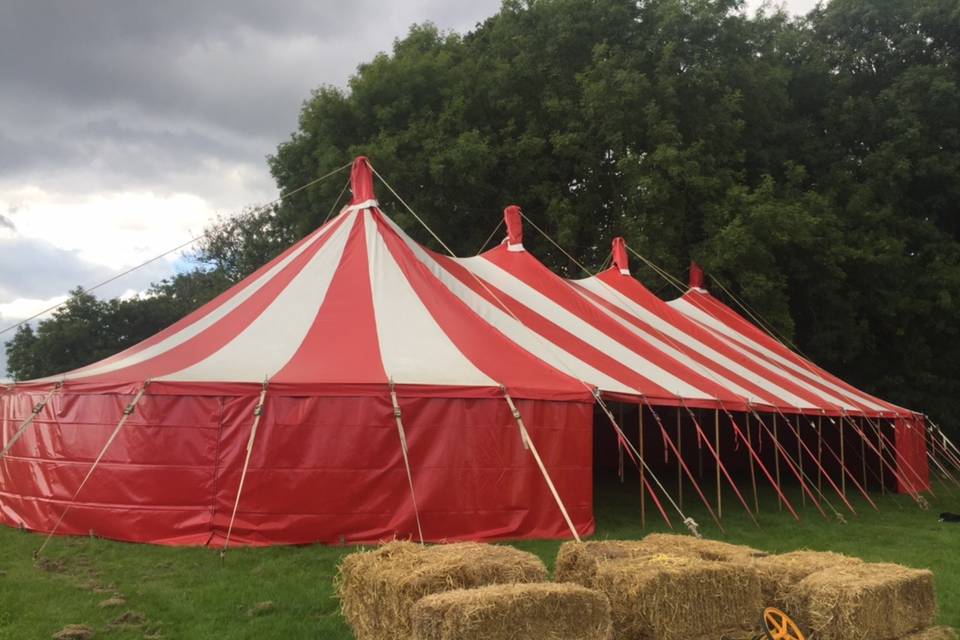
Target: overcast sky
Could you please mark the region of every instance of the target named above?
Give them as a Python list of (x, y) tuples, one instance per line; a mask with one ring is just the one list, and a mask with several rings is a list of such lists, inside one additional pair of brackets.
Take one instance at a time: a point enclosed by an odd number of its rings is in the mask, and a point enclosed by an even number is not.
[[(107, 0), (0, 0), (0, 303), (0, 329), (63, 299), (68, 288), (97, 282), (182, 243), (202, 230), (216, 215), (271, 200), (277, 194), (263, 159), (296, 128), (298, 109), (311, 90), (323, 84), (343, 85), (359, 63), (386, 49), (415, 22), (432, 21), (442, 28), (466, 31), (497, 10), (500, 0), (405, 0), (396, 2), (308, 0), (207, 0), (203, 1)], [(174, 272), (176, 255), (127, 277), (98, 293), (113, 296), (133, 293)], [(813, 0), (788, 0), (789, 10), (803, 13), (813, 6)], [(5, 362), (0, 348), (0, 379), (5, 375)]]

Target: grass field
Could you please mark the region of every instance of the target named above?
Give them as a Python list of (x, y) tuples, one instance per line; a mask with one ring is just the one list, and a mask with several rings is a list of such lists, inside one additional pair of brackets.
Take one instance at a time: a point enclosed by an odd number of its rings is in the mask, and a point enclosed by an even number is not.
[[(266, 639), (319, 638), (337, 640), (353, 637), (339, 614), (331, 583), (339, 559), (352, 549), (314, 546), (231, 550), (222, 564), (217, 550), (171, 548), (127, 544), (87, 538), (57, 538), (51, 542), (37, 566), (30, 557), (43, 540), (37, 535), (0, 527), (0, 640), (48, 638), (68, 624), (85, 624), (95, 629), (97, 639), (185, 638)], [(920, 511), (907, 496), (878, 498), (880, 512), (874, 512), (862, 501), (853, 502), (860, 514), (844, 524), (823, 520), (811, 506), (801, 511), (802, 522), (797, 524), (766, 495), (757, 529), (728, 496), (723, 520), (726, 536), (707, 524), (710, 516), (687, 500), (688, 511), (701, 523), (704, 535), (778, 552), (802, 548), (840, 551), (874, 561), (889, 561), (935, 570), (942, 623), (960, 626), (960, 525), (938, 524), (937, 513), (944, 510), (960, 511), (960, 489), (955, 498), (943, 489), (930, 511)], [(636, 538), (645, 534), (639, 523), (639, 499), (627, 491), (607, 486), (598, 498), (597, 537)], [(526, 541), (515, 545), (539, 555), (551, 566), (559, 541)], [(648, 511), (648, 532), (665, 529)], [(125, 603), (103, 608), (100, 603), (117, 595)]]

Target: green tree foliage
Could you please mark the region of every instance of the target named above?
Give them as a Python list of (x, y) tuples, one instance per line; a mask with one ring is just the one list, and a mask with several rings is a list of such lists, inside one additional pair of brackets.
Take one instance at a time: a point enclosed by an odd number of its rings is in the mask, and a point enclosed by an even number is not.
[(55, 311), (51, 318), (40, 321), (36, 329), (23, 324), (6, 346), (8, 373), (16, 380), (26, 380), (65, 372), (110, 356), (151, 336), (189, 313), (225, 289), (230, 282), (219, 270), (194, 270), (153, 285), (146, 295), (128, 299), (101, 300), (80, 288), (73, 290), (67, 302)]
[[(288, 192), (356, 155), (364, 153), (428, 224), (460, 254), (474, 253), (496, 223), (502, 206), (514, 202), (580, 261), (594, 268), (606, 259), (611, 236), (624, 234), (631, 246), (671, 272), (681, 275), (692, 257), (785, 336), (826, 367), (883, 396), (954, 423), (960, 419), (957, 324), (960, 266), (957, 205), (960, 179), (960, 10), (949, 0), (836, 0), (799, 19), (776, 12), (749, 16), (737, 0), (558, 0), (506, 1), (500, 12), (463, 37), (418, 24), (387, 53), (361, 66), (345, 91), (323, 87), (304, 104), (298, 129), (269, 162), (280, 188)], [(277, 214), (276, 223), (297, 237), (318, 224), (342, 185), (329, 183), (288, 200)], [(529, 228), (527, 244), (546, 264), (575, 276), (579, 269)], [(380, 199), (399, 222), (424, 243), (433, 242), (380, 185)], [(677, 294), (651, 272), (639, 268), (640, 278), (666, 296)]]
[[(219, 223), (197, 256), (228, 281), (236, 281), (325, 220), (342, 194), (344, 175), (303, 190), (299, 188), (363, 153), (422, 218), (460, 255), (475, 253), (499, 220), (502, 207), (514, 202), (579, 261), (594, 269), (606, 260), (612, 236), (624, 235), (632, 247), (680, 278), (693, 257), (721, 284), (762, 314), (773, 328), (830, 370), (897, 403), (927, 411), (947, 424), (960, 422), (958, 313), (960, 300), (960, 13), (955, 0), (835, 0), (798, 19), (776, 12), (747, 15), (740, 0), (506, 0), (499, 12), (465, 35), (442, 32), (430, 24), (416, 25), (387, 52), (360, 66), (346, 89), (321, 87), (304, 104), (297, 129), (268, 162), (285, 199), (281, 206)], [(579, 267), (527, 226), (526, 245), (560, 274), (579, 275)], [(381, 183), (377, 192), (386, 212), (426, 245), (434, 242)], [(42, 352), (42, 325), (35, 334), (25, 330), (12, 342), (11, 362), (23, 362), (22, 351)], [(638, 277), (667, 298), (678, 293), (640, 264)]]

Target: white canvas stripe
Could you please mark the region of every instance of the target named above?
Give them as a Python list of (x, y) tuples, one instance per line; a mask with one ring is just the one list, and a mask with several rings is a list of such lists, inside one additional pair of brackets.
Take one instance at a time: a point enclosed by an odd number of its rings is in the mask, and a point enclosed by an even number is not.
[(665, 390), (687, 399), (714, 399), (707, 394), (625, 346), (587, 322), (569, 312), (532, 287), (481, 256), (458, 259), (459, 263), (474, 273), (545, 318), (605, 353)]
[[(799, 397), (732, 359), (702, 343), (661, 317), (631, 300), (597, 278), (592, 277), (574, 281), (579, 285), (629, 314), (637, 317), (645, 323), (675, 342), (696, 351), (721, 366), (759, 387), (786, 405), (797, 408), (811, 408), (809, 402)], [(617, 315), (598, 305), (605, 312), (631, 330), (649, 340), (654, 338), (649, 334), (633, 324), (623, 320)], [(725, 385), (731, 384), (721, 374), (715, 373), (717, 381)], [(779, 370), (764, 363), (758, 363), (770, 372), (781, 374)], [(744, 392), (753, 402), (763, 401)], [(695, 362), (694, 364), (702, 369), (705, 365)]]
[(75, 380), (107, 373), (138, 364), (161, 355), (198, 335), (221, 320), (251, 297), (300, 255), (314, 245), (340, 216), (339, 216), (313, 233), (313, 237), (267, 271), (219, 307), (202, 318), (163, 340), (126, 358), (67, 376), (66, 379)]
[(621, 383), (589, 365), (533, 331), (504, 311), (501, 307), (490, 302), (467, 286), (444, 268), (385, 215), (384, 219), (406, 244), (420, 262), (455, 295), (479, 316), (495, 329), (519, 346), (552, 367), (593, 387), (609, 392), (637, 395), (639, 391)]
[[(798, 374), (816, 379), (818, 383), (846, 398), (851, 398), (858, 404), (873, 411), (883, 411), (884, 408), (860, 395), (833, 383), (819, 375), (816, 371), (806, 368), (787, 359), (729, 327), (687, 300), (681, 298), (668, 302), (669, 305), (713, 331), (737, 349), (736, 341), (744, 344), (784, 367)], [(846, 409), (855, 409), (859, 408), (848, 400), (840, 400), (788, 372), (781, 373), (800, 386)]]
[(220, 349), (203, 360), (189, 367), (157, 379), (169, 381), (202, 381), (261, 382), (283, 368), (297, 352), (310, 329), (325, 298), (340, 261), (354, 221), (347, 220), (341, 225), (268, 307), (240, 333)]
[(482, 372), (457, 348), (423, 304), (403, 273), (381, 237), (369, 211), (362, 213), (365, 227), (373, 304), (383, 368), (395, 383), (402, 384), (420, 384), (458, 386), (495, 386), (499, 384)]

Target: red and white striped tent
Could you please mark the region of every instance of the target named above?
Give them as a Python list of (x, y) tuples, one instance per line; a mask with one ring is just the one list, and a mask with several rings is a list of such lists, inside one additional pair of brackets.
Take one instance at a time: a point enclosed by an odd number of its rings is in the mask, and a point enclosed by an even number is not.
[(590, 534), (593, 529), (593, 403), (606, 398), (654, 407), (906, 419), (913, 415), (870, 397), (799, 361), (700, 303), (675, 308), (654, 297), (628, 275), (623, 254), (614, 270), (574, 283), (556, 276), (523, 249), (519, 208), (507, 208), (508, 238), (500, 247), (469, 259), (440, 256), (415, 242), (378, 209), (367, 159), (357, 158), (352, 170), (352, 201), (339, 215), (222, 295), (159, 334), (108, 359), (58, 377), (12, 385), (0, 396), (3, 454), (0, 463), (0, 520), (39, 531), (98, 535), (125, 540), (181, 544), (342, 542), (368, 542), (400, 535), (436, 540), (553, 537)]

